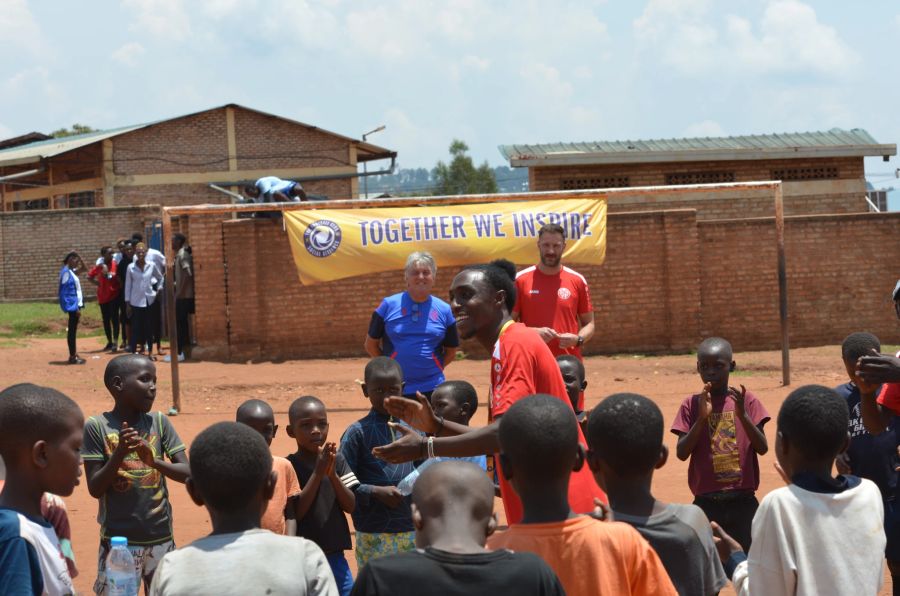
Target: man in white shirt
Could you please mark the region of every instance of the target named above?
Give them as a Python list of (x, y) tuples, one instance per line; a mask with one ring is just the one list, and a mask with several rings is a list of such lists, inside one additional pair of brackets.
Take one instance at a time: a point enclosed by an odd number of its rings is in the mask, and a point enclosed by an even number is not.
[(292, 202), (307, 201), (307, 196), (300, 183), (289, 180), (283, 180), (274, 176), (267, 176), (257, 180), (254, 185), (248, 185), (244, 187), (244, 192), (256, 202)]

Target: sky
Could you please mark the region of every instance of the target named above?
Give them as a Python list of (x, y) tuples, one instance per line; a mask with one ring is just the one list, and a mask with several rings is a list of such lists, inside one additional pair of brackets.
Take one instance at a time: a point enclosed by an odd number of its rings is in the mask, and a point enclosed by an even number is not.
[[(92, 0), (0, 0), (0, 139), (34, 130), (45, 132), (79, 123), (102, 129), (157, 120), (234, 102), (357, 138), (380, 125), (387, 126), (368, 140), (397, 151), (401, 167), (430, 167), (447, 156), (451, 139), (464, 139), (476, 161), (502, 166), (501, 144), (661, 138), (864, 128), (881, 144), (900, 141), (898, 42), (900, 38), (900, 4), (893, 0), (821, 0), (608, 0), (604, 1), (468, 0)], [(890, 162), (867, 159), (867, 176), (876, 187), (900, 185), (894, 174), (900, 163), (895, 156)]]

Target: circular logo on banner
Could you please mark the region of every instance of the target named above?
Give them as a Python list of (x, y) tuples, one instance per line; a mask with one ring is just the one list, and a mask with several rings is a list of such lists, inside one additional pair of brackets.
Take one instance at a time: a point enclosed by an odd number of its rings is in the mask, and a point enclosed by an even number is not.
[(309, 225), (304, 233), (304, 244), (308, 252), (315, 257), (323, 258), (332, 255), (339, 248), (341, 241), (341, 229), (337, 224), (329, 220), (317, 220)]
[(571, 293), (569, 289), (564, 287), (558, 289), (558, 295), (560, 299), (565, 300), (569, 299), (571, 297)]

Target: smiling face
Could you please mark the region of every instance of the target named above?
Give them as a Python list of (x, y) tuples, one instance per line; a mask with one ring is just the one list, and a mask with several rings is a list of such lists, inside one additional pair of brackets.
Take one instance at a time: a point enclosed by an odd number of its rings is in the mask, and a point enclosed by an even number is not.
[(455, 319), (460, 337), (464, 339), (469, 339), (489, 330), (499, 322), (503, 315), (503, 293), (494, 290), (487, 281), (483, 272), (475, 270), (464, 270), (455, 277), (451, 285), (449, 299), (450, 306)]
[(405, 275), (407, 286), (407, 290), (414, 300), (420, 301), (426, 299), (430, 294), (434, 285), (434, 276), (429, 264), (422, 262), (414, 263), (406, 270)]
[(288, 435), (295, 439), (299, 449), (314, 454), (318, 454), (318, 449), (324, 445), (328, 437), (329, 426), (326, 409), (322, 403), (311, 402), (306, 404), (296, 412), (294, 417), (287, 429)]
[(562, 234), (550, 232), (545, 232), (539, 237), (538, 246), (542, 265), (549, 268), (555, 268), (559, 266), (562, 255), (565, 249), (565, 240)]
[(84, 420), (80, 412), (70, 412), (66, 432), (55, 441), (45, 442), (42, 450), (44, 462), (43, 474), (48, 492), (62, 496), (70, 496), (78, 484), (82, 471), (81, 447), (83, 438)]
[(126, 373), (120, 378), (113, 379), (113, 386), (116, 390), (116, 403), (142, 413), (149, 412), (153, 405), (155, 399), (157, 378), (155, 365), (149, 359), (137, 358)]

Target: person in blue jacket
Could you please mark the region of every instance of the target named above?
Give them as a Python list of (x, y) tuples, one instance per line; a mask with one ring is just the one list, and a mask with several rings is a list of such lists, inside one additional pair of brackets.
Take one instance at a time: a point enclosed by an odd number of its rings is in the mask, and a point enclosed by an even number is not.
[(81, 310), (84, 306), (82, 289), (78, 274), (86, 269), (84, 263), (77, 252), (72, 251), (66, 255), (59, 276), (59, 288), (58, 292), (61, 309), (68, 314), (68, 321), (67, 340), (69, 352), (68, 364), (84, 364), (85, 360), (78, 356), (76, 345), (77, 329), (80, 318)]

